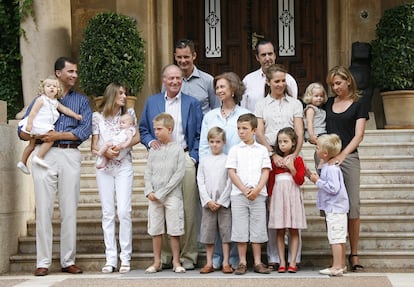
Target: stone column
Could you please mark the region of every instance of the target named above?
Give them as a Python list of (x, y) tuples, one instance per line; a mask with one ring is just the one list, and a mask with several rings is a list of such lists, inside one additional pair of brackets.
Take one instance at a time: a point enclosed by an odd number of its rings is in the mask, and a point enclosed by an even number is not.
[(34, 0), (34, 9), (36, 21), (35, 23), (32, 18), (28, 18), (21, 26), (25, 31), (26, 36), (21, 38), (20, 46), (22, 57), (22, 75), (23, 95), (25, 107), (16, 117), (21, 119), (25, 110), (37, 93), (38, 86), (41, 79), (54, 74), (54, 62), (60, 56), (66, 56), (71, 57), (71, 9), (70, 0)]

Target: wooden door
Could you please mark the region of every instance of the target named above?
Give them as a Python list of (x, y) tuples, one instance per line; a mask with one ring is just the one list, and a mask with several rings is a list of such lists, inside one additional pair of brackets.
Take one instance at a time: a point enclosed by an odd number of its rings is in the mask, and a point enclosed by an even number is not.
[[(242, 78), (248, 73), (260, 67), (255, 58), (255, 52), (252, 47), (253, 35), (262, 36), (272, 41), (277, 48), (279, 44), (279, 26), (281, 22), (278, 16), (278, 0), (220, 0), (221, 45), (221, 56), (216, 58), (208, 58), (205, 54), (205, 0), (174, 0), (174, 41), (183, 38), (189, 38), (195, 42), (197, 54), (197, 66), (213, 75), (226, 71), (234, 71)], [(327, 70), (326, 25), (326, 0), (295, 0), (290, 2), (295, 4), (293, 10), (295, 49), (294, 55), (282, 56), (276, 50), (277, 58), (277, 63), (283, 64), (298, 82), (300, 95), (309, 83), (316, 81), (324, 83)]]

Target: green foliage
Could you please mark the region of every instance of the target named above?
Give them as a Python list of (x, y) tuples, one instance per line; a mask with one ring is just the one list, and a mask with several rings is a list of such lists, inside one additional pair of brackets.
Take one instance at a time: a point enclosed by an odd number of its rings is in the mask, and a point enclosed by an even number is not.
[(87, 95), (92, 96), (98, 96), (102, 95), (107, 85), (112, 82), (116, 82), (125, 86), (128, 90), (129, 95), (137, 95), (142, 88), (145, 77), (145, 62), (144, 41), (141, 37), (136, 26), (136, 22), (133, 18), (123, 15), (110, 12), (104, 12), (96, 15), (90, 20), (84, 32), (84, 37), (81, 43), (80, 48), (79, 70), (80, 86)]
[(376, 28), (376, 37), (372, 42), (372, 74), (375, 85), (382, 91), (387, 91), (409, 89), (414, 89), (414, 3), (409, 3), (394, 7), (385, 11)]
[(0, 2), (0, 85), (0, 99), (7, 102), (7, 108), (8, 112), (7, 119), (11, 119), (20, 111), (23, 106), (21, 76), (20, 62), (21, 58), (19, 46), (20, 30), (20, 25), (19, 0), (6, 0)]

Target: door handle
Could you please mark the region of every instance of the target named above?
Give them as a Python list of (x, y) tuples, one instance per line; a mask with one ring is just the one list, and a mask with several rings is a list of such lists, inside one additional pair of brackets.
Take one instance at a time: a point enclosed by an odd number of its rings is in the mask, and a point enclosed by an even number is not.
[(252, 35), (252, 41), (251, 39), (252, 43), (251, 42), (252, 46), (252, 49), (255, 50), (256, 48), (257, 43), (260, 39), (264, 39), (265, 38), (264, 35), (261, 35), (255, 32), (253, 32)]

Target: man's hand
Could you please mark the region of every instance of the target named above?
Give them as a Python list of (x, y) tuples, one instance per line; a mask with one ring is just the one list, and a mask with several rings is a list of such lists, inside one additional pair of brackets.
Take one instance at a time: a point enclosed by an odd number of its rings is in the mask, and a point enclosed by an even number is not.
[(52, 130), (45, 134), (41, 136), (40, 137), (41, 140), (45, 142), (52, 142), (56, 141), (60, 139), (60, 133)]

